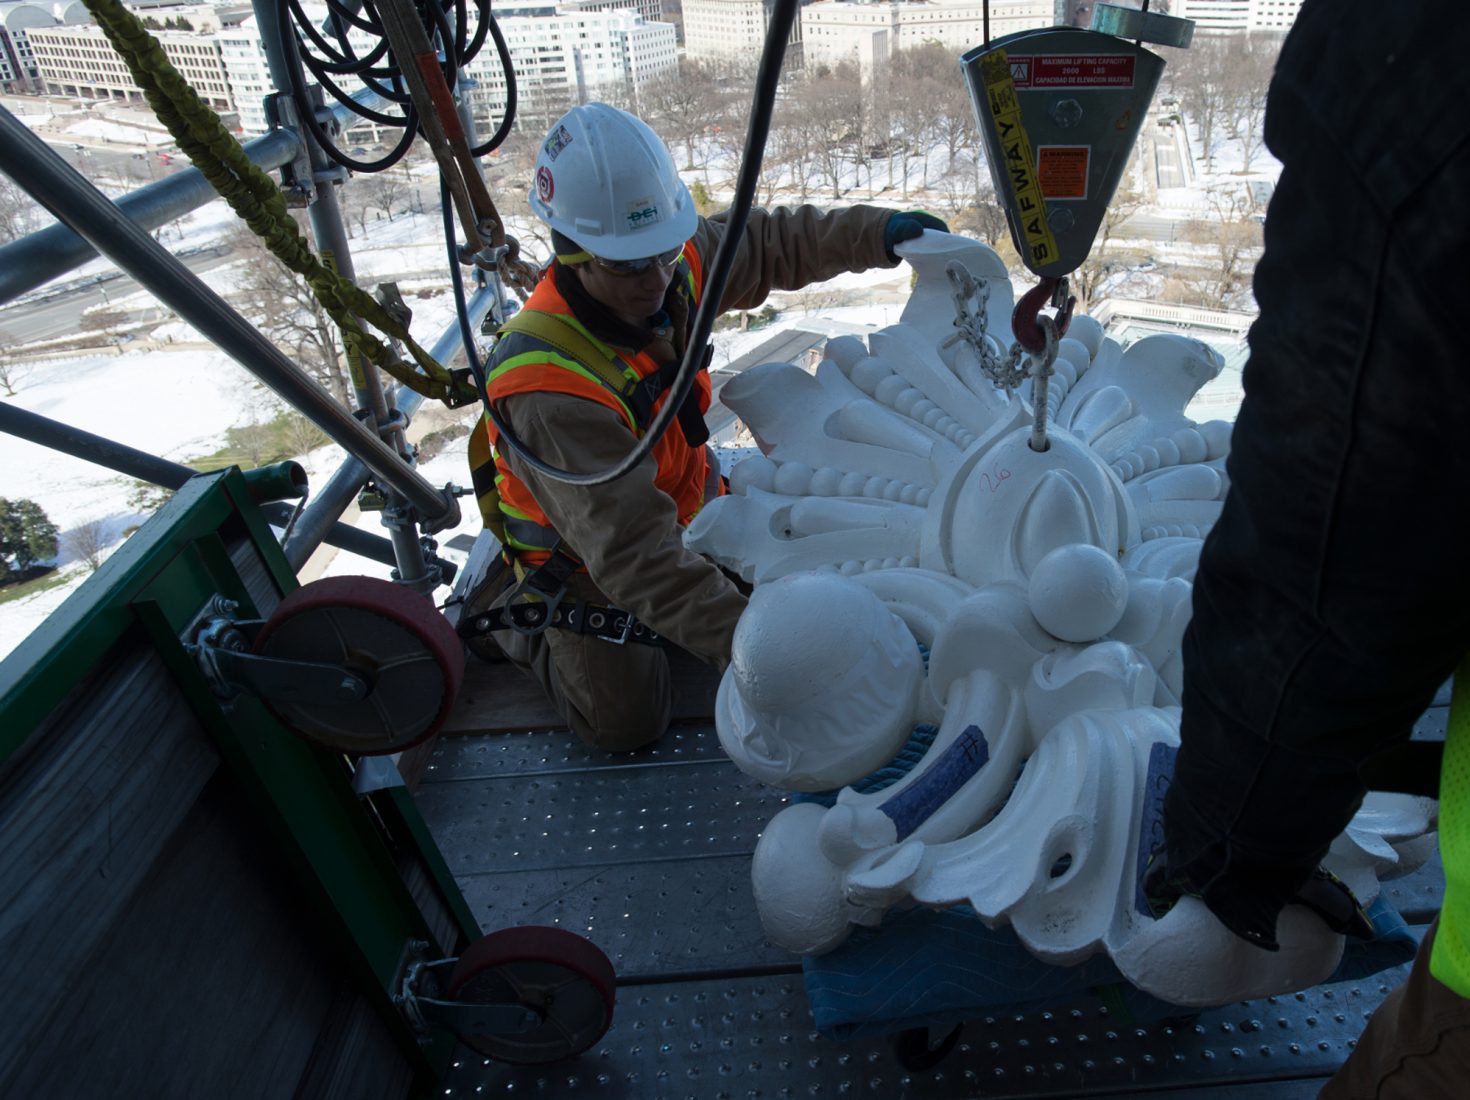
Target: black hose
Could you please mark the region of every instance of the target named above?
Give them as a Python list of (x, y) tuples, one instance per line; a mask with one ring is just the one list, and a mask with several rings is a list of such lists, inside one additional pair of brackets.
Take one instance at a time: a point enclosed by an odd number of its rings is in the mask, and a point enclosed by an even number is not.
[[(277, 0), (281, 30), (290, 73), (290, 91), (303, 124), (330, 160), (356, 173), (369, 174), (389, 169), (406, 155), (421, 124), (402, 76), (401, 62), (389, 50), (380, 16), (371, 0), (328, 0), (328, 19), (322, 29), (312, 23), (299, 0)], [(441, 68), (451, 93), (457, 88), (461, 72), (478, 54), (488, 37), (493, 39), (506, 80), (507, 102), (503, 118), (489, 141), (471, 151), (481, 156), (502, 144), (513, 126), (517, 93), (509, 50), (491, 10), (491, 0), (418, 0), (428, 31), (443, 52)], [(334, 100), (379, 127), (405, 131), (385, 156), (361, 161), (345, 153), (317, 121), (305, 85), (308, 74)], [(356, 102), (345, 78), (353, 78), (387, 102), (398, 106), (398, 112), (380, 110)], [(352, 30), (375, 36), (375, 45), (360, 57), (348, 39)], [(471, 11), (474, 17), (473, 32), (470, 27)]]
[[(454, 300), (459, 331), (470, 370), (483, 405), (488, 411), (490, 404), (486, 388), (486, 378), (470, 321), (457, 245), (456, 218), (448, 182), (441, 177), (440, 202), (444, 236), (448, 254)], [(499, 317), (501, 303), (497, 301), (494, 315)]]

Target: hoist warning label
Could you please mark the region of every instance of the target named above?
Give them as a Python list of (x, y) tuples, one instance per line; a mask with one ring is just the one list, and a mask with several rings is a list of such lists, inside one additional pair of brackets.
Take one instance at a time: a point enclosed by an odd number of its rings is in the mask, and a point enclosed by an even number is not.
[(1014, 56), (1009, 58), (1011, 78), (1017, 89), (1067, 88), (1132, 88), (1135, 83), (1135, 57), (1131, 55), (1042, 55), (1038, 56)]
[(1023, 124), (1012, 76), (1012, 69), (1004, 49), (997, 49), (981, 59), (980, 65), (990, 119), (1000, 150), (1000, 168), (1010, 193), (1010, 214), (1023, 239), (1017, 242), (1033, 270), (1057, 262), (1059, 254), (1055, 239), (1047, 221), (1044, 200), (1028, 135)]
[(1037, 146), (1037, 175), (1042, 195), (1049, 199), (1085, 199), (1087, 195), (1088, 170), (1090, 157), (1090, 146)]

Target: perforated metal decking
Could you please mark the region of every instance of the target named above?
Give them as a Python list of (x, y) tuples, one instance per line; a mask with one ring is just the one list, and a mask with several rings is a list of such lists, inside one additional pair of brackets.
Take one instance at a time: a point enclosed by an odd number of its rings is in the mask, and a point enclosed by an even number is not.
[[(518, 732), (446, 736), (433, 751), (416, 796), (483, 930), (522, 924), (555, 924), (588, 936), (608, 954), (620, 975), (616, 1017), (605, 1039), (578, 1059), (547, 1069), (494, 1064), (463, 1048), (445, 1083), (446, 1096), (770, 1098), (823, 1097), (1091, 1097), (1174, 1093), (1210, 1100), (1306, 1100), (1343, 1060), (1371, 1010), (1405, 973), (1403, 968), (1290, 996), (1234, 1005), (1169, 1025), (1133, 1027), (1102, 1008), (977, 1019), (966, 1025), (958, 1045), (932, 1072), (906, 1072), (885, 1040), (840, 1043), (820, 1038), (812, 1024), (798, 960), (764, 941), (749, 888), (749, 859), (763, 825), (786, 799), (745, 777), (724, 759), (709, 720), (676, 727), (654, 749), (615, 759), (586, 751), (544, 711), (513, 704), (524, 724)], [(1385, 890), (1411, 924), (1425, 924), (1438, 907), (1442, 878), (1437, 863)], [(465, 727), (493, 709), (491, 679), (516, 675), (505, 665), (476, 669)], [(708, 678), (682, 664), (683, 710), (708, 712)], [(1443, 728), (1442, 716), (1431, 712), (1423, 726)]]

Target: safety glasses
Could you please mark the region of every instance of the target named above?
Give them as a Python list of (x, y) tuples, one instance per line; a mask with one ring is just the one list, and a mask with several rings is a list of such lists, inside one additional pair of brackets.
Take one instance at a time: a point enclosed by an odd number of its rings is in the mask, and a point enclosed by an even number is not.
[(656, 266), (661, 269), (667, 269), (675, 265), (681, 256), (684, 246), (682, 245), (655, 256), (629, 260), (610, 260), (595, 256), (592, 257), (592, 262), (605, 271), (618, 276), (634, 276), (643, 274)]

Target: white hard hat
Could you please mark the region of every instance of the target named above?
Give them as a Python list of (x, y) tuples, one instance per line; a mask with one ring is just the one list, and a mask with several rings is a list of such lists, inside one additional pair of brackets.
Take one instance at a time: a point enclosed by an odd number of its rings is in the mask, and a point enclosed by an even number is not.
[(633, 260), (658, 255), (683, 245), (694, 233), (698, 222), (693, 200), (664, 144), (646, 123), (626, 112), (599, 102), (574, 107), (551, 127), (538, 152), (529, 200), (532, 211), (551, 228), (595, 255), (608, 260)]

